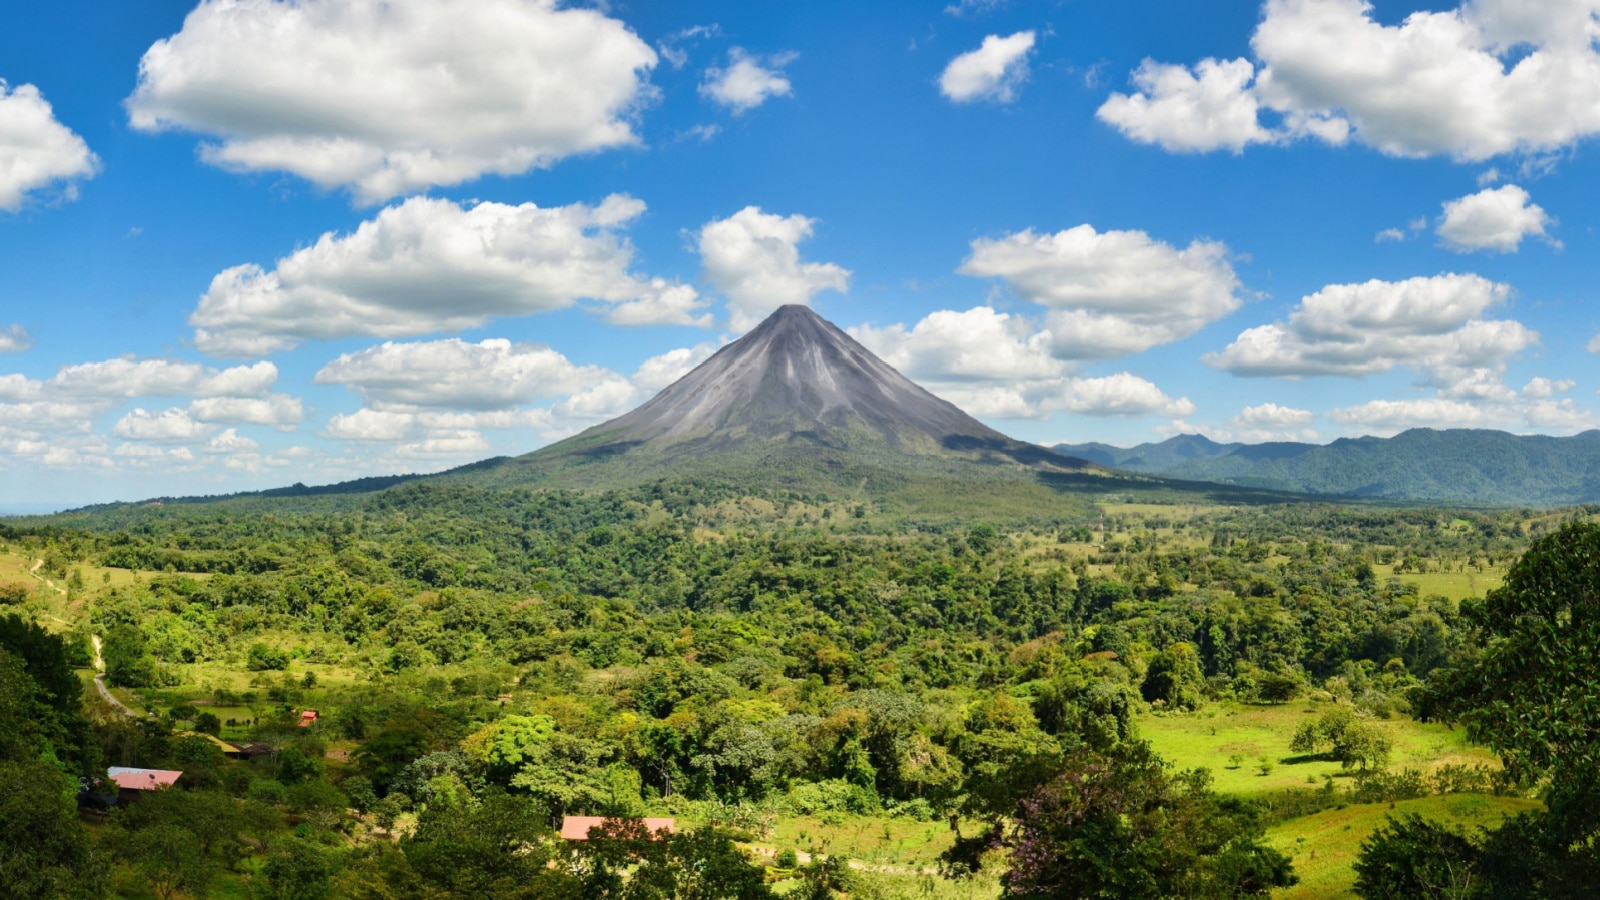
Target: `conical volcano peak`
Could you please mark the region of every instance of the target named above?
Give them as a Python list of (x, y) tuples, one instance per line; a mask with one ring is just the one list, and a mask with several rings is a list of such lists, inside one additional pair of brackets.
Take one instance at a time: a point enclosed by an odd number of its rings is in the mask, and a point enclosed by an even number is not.
[(585, 434), (629, 443), (784, 439), (796, 436), (834, 446), (846, 446), (866, 440), (908, 449), (915, 444), (931, 451), (953, 436), (988, 440), (1005, 438), (910, 381), (849, 336), (805, 306), (783, 305), (750, 332), (716, 352), (711, 358), (639, 408)]
[(917, 477), (1017, 478), (1040, 472), (1081, 473), (1094, 465), (1008, 438), (910, 381), (843, 331), (803, 305), (785, 305), (635, 410), (563, 441), (496, 467), (499, 479), (588, 486), (614, 486), (670, 477), (733, 479), (742, 484), (830, 485), (854, 492), (867, 484), (901, 484)]

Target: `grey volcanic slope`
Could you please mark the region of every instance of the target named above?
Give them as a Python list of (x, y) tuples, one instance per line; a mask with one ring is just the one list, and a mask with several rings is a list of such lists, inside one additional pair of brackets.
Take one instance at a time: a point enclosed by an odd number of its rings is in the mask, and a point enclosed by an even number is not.
[(951, 437), (1006, 442), (1011, 440), (910, 381), (835, 326), (802, 305), (783, 306), (748, 334), (718, 351), (709, 360), (635, 410), (586, 432), (578, 437), (603, 437), (609, 442), (651, 442), (662, 445), (697, 439), (720, 437), (776, 437), (809, 430), (825, 436), (830, 431), (869, 432), (892, 446), (923, 446), (925, 438), (941, 444)]
[(666, 477), (705, 477), (790, 485), (848, 484), (890, 486), (925, 477), (954, 478), (1036, 477), (1041, 473), (1095, 478), (1107, 472), (1103, 467), (1005, 436), (913, 383), (845, 333), (804, 306), (786, 306), (637, 409), (521, 458), (488, 461), (444, 475), (484, 484), (536, 484), (578, 487), (624, 486)]

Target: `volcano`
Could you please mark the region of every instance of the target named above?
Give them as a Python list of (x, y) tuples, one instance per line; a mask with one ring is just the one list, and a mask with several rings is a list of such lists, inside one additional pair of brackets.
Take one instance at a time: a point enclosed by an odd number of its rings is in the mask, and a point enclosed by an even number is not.
[(704, 450), (752, 441), (803, 441), (842, 449), (865, 441), (916, 453), (934, 453), (951, 439), (982, 442), (1005, 442), (1009, 439), (910, 381), (834, 325), (803, 305), (782, 306), (747, 335), (721, 349), (714, 356), (634, 411), (582, 433), (577, 439), (662, 447), (690, 443)]
[(526, 456), (482, 462), (459, 472), (480, 483), (592, 488), (629, 486), (667, 478), (707, 478), (770, 487), (873, 489), (929, 477), (1025, 477), (1031, 473), (1107, 474), (1103, 467), (1011, 438), (987, 426), (909, 380), (840, 329), (804, 306), (783, 306), (756, 327), (633, 411)]

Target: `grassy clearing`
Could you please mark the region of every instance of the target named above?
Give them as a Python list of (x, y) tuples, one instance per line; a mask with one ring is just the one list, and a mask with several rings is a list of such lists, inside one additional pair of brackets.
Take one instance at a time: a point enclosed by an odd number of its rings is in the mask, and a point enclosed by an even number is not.
[[(1001, 888), (997, 877), (981, 876), (956, 881), (944, 879), (936, 875), (910, 875), (869, 871), (856, 871), (856, 877), (863, 889), (858, 895), (876, 900), (995, 900), (1001, 896)], [(798, 878), (773, 883), (774, 893), (781, 897), (790, 895), (802, 886)]]
[(945, 821), (923, 822), (905, 818), (883, 818), (855, 815), (843, 815), (826, 819), (812, 816), (780, 816), (769, 835), (751, 846), (759, 853), (769, 850), (775, 853), (788, 849), (810, 854), (839, 854), (864, 865), (890, 867), (905, 874), (913, 874), (936, 866), (939, 855), (953, 844), (954, 834)]
[[(1397, 576), (1405, 584), (1415, 585), (1422, 596), (1442, 596), (1455, 601), (1474, 597), (1481, 598), (1489, 591), (1500, 586), (1504, 580), (1504, 568), (1492, 567), (1480, 572), (1434, 572), (1418, 574), (1410, 573)], [(1373, 566), (1380, 581), (1393, 577), (1393, 566)]]
[[(1145, 715), (1138, 720), (1140, 732), (1160, 754), (1181, 769), (1210, 768), (1218, 791), (1248, 795), (1283, 789), (1304, 788), (1321, 783), (1325, 775), (1340, 777), (1350, 774), (1335, 762), (1302, 758), (1288, 748), (1299, 723), (1318, 717), (1329, 704), (1302, 701), (1280, 705), (1214, 704), (1194, 714)], [(1399, 717), (1389, 720), (1376, 720), (1394, 739), (1391, 767), (1430, 770), (1446, 764), (1471, 765), (1498, 765), (1492, 753), (1468, 743), (1464, 731)], [(1260, 768), (1262, 756), (1272, 763), (1271, 773), (1263, 775)], [(1233, 769), (1230, 758), (1236, 754), (1244, 757), (1240, 766)]]
[(1459, 794), (1390, 803), (1364, 804), (1329, 810), (1282, 824), (1268, 831), (1268, 843), (1292, 857), (1301, 883), (1274, 895), (1279, 900), (1316, 900), (1351, 897), (1355, 876), (1351, 867), (1364, 840), (1390, 817), (1413, 813), (1466, 828), (1497, 827), (1505, 817), (1540, 807), (1536, 800), (1466, 794)]

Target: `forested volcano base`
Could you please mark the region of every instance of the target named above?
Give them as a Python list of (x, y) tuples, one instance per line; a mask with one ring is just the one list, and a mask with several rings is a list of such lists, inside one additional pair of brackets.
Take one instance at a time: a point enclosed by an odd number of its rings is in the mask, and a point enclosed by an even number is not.
[[(372, 898), (1091, 897), (1577, 896), (1595, 882), (1596, 606), (1600, 601), (1600, 509), (1474, 511), (1322, 505), (1076, 504), (1060, 519), (907, 518), (859, 501), (785, 492), (759, 497), (685, 485), (606, 493), (505, 491), (411, 483), (369, 496), (119, 508), (0, 525), (0, 880), (11, 896)], [(76, 808), (77, 785), (110, 765), (182, 770), (178, 785), (102, 812)], [(675, 817), (678, 834), (659, 840), (620, 820), (609, 839), (559, 841), (552, 827), (571, 814)], [(214, 738), (271, 751), (234, 760)], [(110, 700), (92, 682), (102, 666)]]

